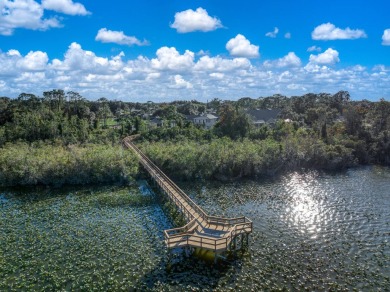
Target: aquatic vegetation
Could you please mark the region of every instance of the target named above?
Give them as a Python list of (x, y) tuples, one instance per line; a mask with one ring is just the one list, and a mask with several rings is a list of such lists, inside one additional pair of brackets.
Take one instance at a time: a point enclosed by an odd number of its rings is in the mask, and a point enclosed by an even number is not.
[(173, 221), (179, 222), (181, 216), (171, 206), (148, 189), (144, 182), (139, 182), (141, 187), (133, 186), (129, 187), (71, 188), (56, 190), (45, 188), (34, 190), (0, 190), (0, 291), (33, 290), (91, 290), (188, 291), (313, 290), (390, 290), (390, 245), (388, 237), (390, 231), (389, 204), (389, 170), (384, 168), (351, 170), (343, 174), (331, 175), (317, 172), (289, 174), (276, 180), (246, 181), (225, 183), (215, 182), (178, 182), (183, 189), (209, 213), (230, 215), (245, 214), (254, 221), (254, 231), (250, 238), (250, 250), (220, 261), (216, 266), (178, 250), (168, 253), (164, 245), (162, 230), (173, 227)]
[[(117, 289), (123, 286), (131, 287), (137, 283), (137, 279), (153, 267), (153, 263), (160, 261), (160, 257), (154, 254), (164, 254), (161, 229), (168, 223), (152, 196), (144, 195), (136, 188), (105, 187), (97, 189), (81, 189), (69, 190), (60, 194), (45, 190), (37, 193), (23, 194), (3, 193), (7, 201), (1, 205), (1, 218), (0, 229), (3, 236), (0, 257), (6, 263), (0, 267), (0, 290), (15, 289), (87, 289), (93, 288), (98, 290)], [(160, 220), (152, 220), (160, 216)]]
[(190, 180), (196, 178), (226, 180), (249, 177), (265, 177), (302, 168), (339, 170), (354, 164), (354, 160), (351, 154), (352, 150), (339, 145), (335, 146), (327, 145), (323, 142), (308, 136), (301, 136), (297, 134), (296, 137), (287, 137), (281, 141), (270, 138), (263, 140), (232, 140), (226, 137), (212, 140), (171, 142), (167, 141), (161, 142), (142, 142), (139, 146), (142, 151), (169, 175), (182, 179)]
[(0, 149), (0, 186), (36, 185), (38, 184), (59, 186), (66, 185), (76, 185), (106, 183), (126, 183), (133, 180), (138, 171), (138, 161), (134, 154), (130, 151), (123, 151), (120, 145), (115, 146), (107, 145), (90, 144), (82, 146), (71, 145), (66, 147), (62, 146), (58, 146), (42, 143), (30, 144), (21, 143), (8, 144)]
[[(385, 174), (389, 175), (389, 170), (381, 168), (381, 180), (367, 169), (354, 170), (342, 175), (327, 175), (316, 172), (304, 173), (292, 173), (277, 180), (245, 181), (227, 183), (201, 182), (181, 183), (181, 187), (188, 193), (210, 214), (223, 214), (227, 216), (245, 214), (253, 220), (254, 224), (249, 261), (244, 260), (245, 271), (240, 272), (240, 277), (246, 278), (245, 289), (256, 288), (275, 290), (281, 289), (308, 290), (350, 290), (354, 288), (365, 290), (374, 290), (378, 288), (390, 288), (390, 244), (388, 240), (390, 199), (388, 191), (389, 182)], [(375, 188), (370, 184), (375, 176)]]

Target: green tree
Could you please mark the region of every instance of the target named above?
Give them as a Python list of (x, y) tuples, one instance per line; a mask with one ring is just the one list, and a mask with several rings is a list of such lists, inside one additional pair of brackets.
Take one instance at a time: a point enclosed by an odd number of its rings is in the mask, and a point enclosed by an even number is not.
[(220, 109), (219, 113), (220, 115), (219, 120), (215, 126), (215, 129), (218, 135), (227, 136), (233, 139), (241, 138), (246, 137), (249, 132), (251, 127), (251, 123), (250, 119), (246, 113), (242, 110), (237, 107), (234, 107), (230, 104), (224, 104)]
[(64, 104), (66, 99), (64, 90), (59, 89), (55, 89), (51, 91), (47, 91), (43, 93), (44, 99), (44, 100), (50, 104), (50, 108), (54, 111), (56, 109), (58, 114), (61, 110)]
[(112, 113), (108, 104), (108, 100), (104, 97), (98, 99), (99, 105), (98, 117), (101, 119), (103, 119), (103, 127), (106, 128), (107, 128), (107, 118), (112, 116)]

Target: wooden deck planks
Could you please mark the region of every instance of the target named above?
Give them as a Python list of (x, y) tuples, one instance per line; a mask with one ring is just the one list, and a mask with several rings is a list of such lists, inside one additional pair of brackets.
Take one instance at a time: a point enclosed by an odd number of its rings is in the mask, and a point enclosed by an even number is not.
[(141, 151), (136, 147), (132, 141), (135, 137), (131, 136), (124, 138), (123, 143), (124, 147), (131, 149), (138, 155), (140, 163), (159, 186), (175, 204), (182, 213), (189, 223), (185, 227), (170, 229), (164, 231), (165, 241), (168, 248), (189, 247), (201, 248), (218, 252), (223, 252), (231, 249), (231, 245), (234, 240), (234, 247), (238, 236), (249, 235), (252, 231), (253, 226), (252, 221), (245, 217), (233, 218), (228, 218), (209, 216), (194, 202), (172, 181)]

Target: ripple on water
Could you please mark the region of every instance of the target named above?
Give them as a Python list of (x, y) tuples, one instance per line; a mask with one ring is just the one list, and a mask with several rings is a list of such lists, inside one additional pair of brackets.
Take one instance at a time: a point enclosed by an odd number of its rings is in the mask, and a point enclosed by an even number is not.
[[(289, 174), (277, 180), (249, 181), (238, 184), (208, 184), (202, 188), (202, 203), (206, 210), (210, 204), (216, 206), (210, 211), (223, 210), (230, 216), (245, 214), (254, 221), (254, 231), (252, 243), (253, 258), (264, 258), (269, 253), (273, 258), (261, 262), (266, 266), (272, 261), (272, 274), (275, 275), (275, 268), (284, 272), (279, 274), (280, 279), (287, 278), (289, 283), (297, 274), (301, 274), (300, 280), (312, 287), (320, 287), (315, 282), (328, 282), (328, 289), (332, 287), (329, 283), (347, 287), (384, 287), (389, 288), (390, 260), (390, 247), (389, 243), (390, 223), (390, 170), (386, 168), (359, 168), (336, 174), (330, 174), (315, 172)], [(193, 194), (196, 201), (196, 185), (188, 188)], [(230, 193), (234, 189), (238, 197), (241, 193), (241, 199), (236, 199)], [(229, 201), (236, 201), (236, 205), (228, 207)], [(224, 193), (229, 193), (229, 200), (224, 197)], [(274, 255), (281, 255), (280, 262)], [(207, 192), (210, 198), (204, 200)], [(299, 268), (301, 272), (295, 271)]]
[(0, 197), (0, 234), (3, 238), (0, 248), (0, 290), (156, 290), (160, 291), (209, 290), (225, 291), (230, 290), (325, 290), (390, 290), (390, 247), (389, 243), (390, 233), (390, 170), (385, 168), (360, 168), (337, 174), (327, 174), (315, 172), (293, 173), (275, 180), (243, 181), (231, 183), (207, 183), (195, 182), (180, 184), (209, 214), (230, 216), (245, 215), (254, 221), (254, 230), (250, 240), (250, 251), (227, 265), (223, 264), (215, 268), (197, 259), (187, 258), (179, 251), (172, 254), (172, 261), (168, 263), (162, 230), (173, 227), (170, 220), (142, 184), (140, 188), (83, 188), (56, 193), (45, 190), (35, 193), (16, 193), (8, 192)]
[(4, 203), (8, 202), (8, 200), (5, 196), (5, 194), (0, 194), (0, 204), (6, 204)]

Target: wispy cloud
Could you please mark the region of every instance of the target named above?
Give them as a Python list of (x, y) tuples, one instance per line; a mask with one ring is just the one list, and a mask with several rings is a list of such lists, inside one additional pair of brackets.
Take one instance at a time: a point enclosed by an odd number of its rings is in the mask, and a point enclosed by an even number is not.
[(128, 36), (123, 33), (123, 31), (115, 31), (109, 30), (105, 28), (101, 28), (98, 32), (95, 38), (96, 41), (99, 41), (105, 43), (114, 43), (122, 45), (132, 46), (135, 45), (142, 46), (149, 45), (149, 42), (145, 40), (143, 41), (138, 40), (136, 37), (132, 36)]
[(310, 47), (306, 50), (309, 52), (320, 52), (322, 50), (321, 47), (318, 47), (314, 45)]
[(267, 32), (265, 35), (268, 37), (272, 38), (276, 38), (277, 35), (279, 31), (278, 27), (276, 27), (275, 26), (274, 31), (270, 32)]

